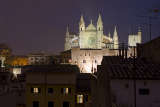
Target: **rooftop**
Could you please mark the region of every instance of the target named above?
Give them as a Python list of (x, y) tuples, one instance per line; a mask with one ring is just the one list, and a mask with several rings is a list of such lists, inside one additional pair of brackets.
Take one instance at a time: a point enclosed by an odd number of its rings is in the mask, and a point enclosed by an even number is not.
[(76, 65), (64, 64), (56, 64), (52, 65), (35, 65), (25, 66), (23, 69), (27, 72), (74, 72), (77, 73), (75, 72), (79, 73), (79, 69)]
[[(160, 80), (160, 64), (155, 64), (148, 62), (144, 59), (135, 59), (135, 60), (132, 58), (127, 59), (123, 59), (117, 56), (118, 57), (114, 57), (110, 56), (112, 57), (107, 56), (109, 57), (104, 57), (105, 63), (103, 63), (103, 66), (105, 66), (106, 64), (110, 66), (107, 67), (107, 70), (109, 74), (110, 78), (115, 79), (136, 79), (141, 80), (139, 79), (156, 80)], [(102, 66), (99, 66), (101, 70), (101, 68)]]

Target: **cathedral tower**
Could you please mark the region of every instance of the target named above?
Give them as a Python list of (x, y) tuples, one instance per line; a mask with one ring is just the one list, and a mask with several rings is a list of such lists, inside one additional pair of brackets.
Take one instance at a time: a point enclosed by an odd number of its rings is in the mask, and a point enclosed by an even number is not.
[(118, 43), (119, 45), (118, 38), (117, 29), (115, 25), (115, 28), (113, 36), (114, 48), (114, 49), (118, 49)]
[(84, 19), (82, 14), (80, 19), (79, 26), (79, 32), (84, 31), (85, 31), (85, 24)]
[(142, 32), (140, 27), (139, 26), (138, 33), (138, 39), (139, 43), (142, 43)]
[(84, 48), (84, 43), (83, 43), (85, 39), (85, 22), (82, 14), (80, 19), (79, 26), (79, 42), (80, 48)]
[(100, 49), (102, 48), (102, 44), (103, 30), (103, 24), (102, 19), (100, 14), (99, 13), (97, 24), (97, 48)]
[(71, 49), (70, 38), (69, 33), (69, 29), (68, 25), (66, 31), (65, 44), (65, 50), (64, 48), (65, 51)]

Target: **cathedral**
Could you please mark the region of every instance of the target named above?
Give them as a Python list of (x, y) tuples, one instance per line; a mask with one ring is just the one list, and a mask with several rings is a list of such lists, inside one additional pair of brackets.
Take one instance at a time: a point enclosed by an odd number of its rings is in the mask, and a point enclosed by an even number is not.
[[(115, 26), (113, 34), (113, 36), (111, 36), (111, 33), (105, 34), (104, 33), (103, 23), (101, 15), (99, 13), (98, 19), (96, 25), (94, 25), (92, 19), (87, 27), (82, 14), (81, 18), (80, 16), (79, 27), (79, 31), (77, 34), (69, 32), (69, 28), (67, 27), (64, 50), (66, 52), (70, 51), (70, 58), (71, 58), (69, 62), (70, 64), (77, 65), (82, 73), (93, 73), (97, 71), (97, 65), (101, 65), (101, 62), (103, 58), (103, 56), (116, 56), (122, 54), (121, 51), (119, 54), (119, 48), (121, 48), (121, 46), (119, 46), (119, 40), (116, 26)], [(128, 46), (131, 47), (135, 46), (137, 43), (141, 43), (141, 31), (139, 30), (138, 29), (138, 33), (133, 35), (129, 35), (128, 40)], [(128, 56), (132, 56), (133, 50), (133, 48), (128, 48), (127, 52)]]
[(119, 42), (118, 39), (118, 35), (116, 25), (115, 27), (113, 35), (113, 38), (109, 32), (108, 35), (106, 35), (104, 33), (103, 22), (100, 13), (98, 17), (97, 23), (98, 24), (94, 25), (92, 19), (87, 27), (84, 20), (83, 15), (80, 17), (79, 26), (79, 31), (77, 34), (69, 32), (68, 27), (67, 28), (65, 40), (65, 51), (70, 51), (71, 56), (70, 63), (76, 65), (78, 65), (79, 68), (82, 73), (93, 73), (97, 71), (97, 65), (100, 65), (102, 60), (103, 56), (110, 56), (117, 55), (118, 49), (117, 51)]
[(110, 33), (107, 34), (109, 35), (105, 35), (103, 29), (103, 22), (100, 14), (99, 14), (96, 26), (94, 25), (92, 20), (91, 20), (89, 25), (87, 27), (84, 20), (83, 15), (81, 16), (79, 24), (79, 33), (77, 34), (73, 34), (69, 32), (68, 27), (67, 28), (65, 42), (65, 50), (69, 50), (75, 47), (79, 47), (81, 49), (102, 49), (106, 48), (113, 49), (118, 49), (118, 36), (116, 26), (115, 27), (113, 35), (113, 37), (112, 38)]

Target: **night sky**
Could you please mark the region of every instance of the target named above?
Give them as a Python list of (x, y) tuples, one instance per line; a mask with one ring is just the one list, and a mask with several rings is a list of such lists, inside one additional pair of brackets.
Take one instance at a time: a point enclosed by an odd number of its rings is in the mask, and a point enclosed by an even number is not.
[[(73, 33), (78, 31), (78, 25), (81, 13), (82, 13), (87, 24), (90, 22), (90, 19), (93, 19), (94, 24), (96, 23), (99, 12), (103, 13), (102, 14), (102, 18), (104, 23), (104, 32), (108, 34), (109, 30), (113, 34), (114, 25), (118, 25), (118, 33), (121, 42), (126, 42), (128, 38), (128, 33), (136, 32), (138, 26), (141, 25), (143, 32), (143, 41), (147, 41), (149, 39), (148, 30), (147, 24), (148, 22), (147, 18), (141, 18), (137, 16), (144, 16), (152, 15), (149, 10), (153, 8), (157, 8), (160, 9), (160, 0), (0, 0), (0, 43), (5, 43), (9, 45), (13, 50), (13, 54), (27, 54), (31, 52), (36, 52), (43, 51), (49, 53), (55, 53), (63, 51), (64, 45), (64, 39), (65, 35), (66, 27), (69, 23), (70, 29)], [(160, 18), (152, 21), (152, 29), (153, 38), (160, 36)]]

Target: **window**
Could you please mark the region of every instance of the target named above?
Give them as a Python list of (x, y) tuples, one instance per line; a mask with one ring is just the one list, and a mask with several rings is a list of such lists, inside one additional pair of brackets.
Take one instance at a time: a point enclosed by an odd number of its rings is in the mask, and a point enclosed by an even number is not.
[(63, 94), (67, 94), (71, 93), (71, 88), (61, 88), (61, 93)]
[(85, 102), (88, 102), (88, 95), (85, 95), (84, 98)]
[(83, 63), (86, 63), (86, 60), (83, 60)]
[(83, 103), (83, 95), (81, 94), (79, 95), (77, 95), (77, 103)]
[(36, 93), (34, 94), (40, 93), (40, 88), (34, 87), (35, 88), (31, 88), (31, 93)]
[(48, 93), (52, 94), (53, 92), (53, 88), (48, 88)]
[(69, 107), (70, 103), (69, 105), (69, 102), (63, 102), (63, 107)]
[(54, 107), (54, 102), (50, 101), (48, 103), (48, 107)]
[(32, 105), (34, 106), (32, 107), (39, 107), (39, 102), (37, 101), (33, 101)]
[(139, 89), (139, 95), (149, 95), (150, 91), (151, 90), (147, 89), (143, 88), (145, 89)]

